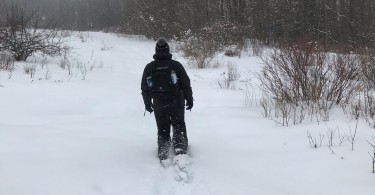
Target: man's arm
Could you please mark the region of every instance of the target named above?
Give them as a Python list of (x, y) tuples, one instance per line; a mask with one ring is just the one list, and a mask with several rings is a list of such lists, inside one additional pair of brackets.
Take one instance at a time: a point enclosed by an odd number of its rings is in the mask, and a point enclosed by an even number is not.
[(150, 76), (151, 76), (150, 68), (151, 66), (149, 63), (145, 68), (142, 76), (141, 87), (142, 93), (141, 93), (145, 104), (147, 107), (147, 104), (151, 104), (151, 92), (148, 86), (147, 81), (147, 77)]
[(184, 95), (184, 98), (187, 100), (193, 100), (193, 95), (191, 86), (190, 81), (190, 79), (181, 63), (180, 63), (176, 61), (176, 66), (177, 66), (179, 70), (178, 71), (178, 76), (177, 74), (179, 81), (180, 87)]

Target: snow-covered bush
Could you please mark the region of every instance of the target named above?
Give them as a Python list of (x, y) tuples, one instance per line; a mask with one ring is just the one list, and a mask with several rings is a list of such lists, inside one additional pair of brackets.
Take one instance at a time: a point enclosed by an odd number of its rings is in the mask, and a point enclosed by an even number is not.
[(218, 45), (220, 49), (231, 46), (235, 45), (239, 48), (242, 48), (244, 44), (247, 31), (246, 27), (242, 25), (237, 22), (233, 21), (222, 20), (218, 20), (218, 21), (211, 23), (201, 30), (200, 35), (201, 36), (211, 41), (212, 44), (214, 44)]
[(240, 56), (244, 47), (245, 43), (244, 35), (246, 31), (242, 26), (235, 22), (223, 21), (220, 20), (206, 26), (198, 31), (192, 34), (188, 34), (185, 39), (183, 45), (182, 49), (183, 53), (186, 57), (190, 59), (190, 64), (198, 68), (206, 68), (211, 67), (212, 60), (213, 60), (217, 52), (224, 52), (225, 55), (230, 56)]
[(202, 69), (204, 68), (208, 68), (210, 67), (212, 62), (215, 57), (215, 55), (218, 50), (218, 48), (208, 40), (202, 37), (195, 37), (193, 36), (184, 42), (182, 47), (182, 51), (185, 57), (189, 58), (189, 64), (196, 68)]

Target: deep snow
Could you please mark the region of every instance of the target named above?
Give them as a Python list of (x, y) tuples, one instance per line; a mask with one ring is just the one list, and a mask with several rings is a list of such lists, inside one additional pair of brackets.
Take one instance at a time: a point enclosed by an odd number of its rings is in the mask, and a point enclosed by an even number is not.
[[(189, 141), (192, 153), (192, 166), (193, 180), (189, 183), (174, 181), (174, 170), (161, 167), (156, 156), (156, 125), (153, 115), (147, 114), (143, 117), (144, 107), (140, 92), (140, 82), (143, 68), (152, 58), (155, 42), (135, 37), (124, 37), (102, 33), (85, 33), (86, 41), (81, 41), (75, 32), (68, 42), (74, 49), (71, 55), (72, 61), (89, 65), (102, 65), (88, 72), (85, 81), (78, 69), (74, 69), (74, 75), (69, 77), (67, 71), (58, 67), (59, 58), (48, 58), (48, 67), (40, 67), (40, 57), (36, 57), (25, 63), (18, 63), (10, 80), (8, 72), (0, 72), (0, 147), (0, 195), (117, 195), (132, 194), (189, 195), (227, 194), (286, 195), (371, 195), (375, 194), (375, 174), (371, 173), (371, 160), (368, 154), (372, 148), (366, 143), (375, 133), (364, 121), (360, 120), (354, 152), (347, 141), (341, 147), (335, 137), (334, 154), (324, 145), (317, 149), (310, 148), (306, 135), (309, 130), (316, 137), (319, 133), (326, 134), (328, 128), (338, 128), (343, 132), (349, 132), (349, 127), (353, 129), (356, 123), (339, 112), (335, 113), (330, 122), (324, 123), (311, 122), (289, 127), (284, 127), (262, 117), (261, 108), (255, 104), (247, 109), (244, 105), (243, 81), (251, 78), (257, 95), (256, 77), (248, 72), (261, 70), (260, 58), (245, 55), (240, 58), (216, 57), (224, 64), (228, 60), (237, 64), (242, 77), (237, 83), (236, 90), (222, 89), (216, 84), (226, 70), (225, 66), (214, 69), (198, 70), (185, 66), (192, 81), (195, 104), (191, 112), (186, 112), (186, 119)], [(37, 64), (36, 76), (32, 79), (22, 71), (25, 64)], [(186, 60), (174, 52), (174, 58), (186, 65)], [(51, 75), (49, 80), (43, 79), (48, 69)]]

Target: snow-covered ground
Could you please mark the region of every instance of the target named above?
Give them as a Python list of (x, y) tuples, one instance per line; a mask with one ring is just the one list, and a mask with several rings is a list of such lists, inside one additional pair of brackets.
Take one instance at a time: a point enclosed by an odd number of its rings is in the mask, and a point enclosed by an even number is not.
[[(318, 149), (311, 149), (306, 134), (307, 130), (316, 138), (319, 134), (326, 134), (328, 128), (337, 129), (348, 134), (355, 128), (355, 121), (350, 120), (340, 112), (334, 113), (330, 122), (324, 123), (311, 122), (289, 127), (280, 126), (273, 121), (262, 117), (261, 108), (255, 104), (246, 108), (244, 104), (243, 81), (251, 79), (256, 93), (256, 77), (248, 71), (259, 72), (261, 65), (259, 58), (246, 56), (238, 58), (217, 57), (223, 64), (229, 60), (237, 64), (242, 77), (237, 83), (236, 90), (222, 89), (217, 84), (226, 70), (225, 66), (214, 69), (199, 70), (186, 67), (192, 81), (195, 103), (193, 110), (186, 113), (187, 130), (192, 154), (191, 172), (194, 178), (188, 183), (174, 181), (175, 171), (171, 168), (166, 169), (161, 167), (156, 156), (156, 125), (153, 115), (143, 115), (144, 109), (140, 88), (141, 75), (145, 66), (152, 58), (155, 42), (138, 38), (129, 38), (101, 33), (87, 33), (80, 37), (72, 35), (68, 44), (74, 48), (70, 57), (70, 63), (74, 66), (80, 65), (81, 69), (73, 67), (72, 76), (68, 76), (68, 71), (59, 68), (60, 59), (47, 58), (47, 64), (41, 67), (43, 57), (30, 58), (27, 63), (18, 63), (10, 80), (8, 72), (0, 72), (0, 195), (150, 195), (154, 194), (167, 195), (226, 195), (230, 194), (237, 195), (371, 195), (375, 194), (375, 174), (371, 173), (371, 159), (368, 153), (373, 151), (366, 141), (375, 135), (375, 131), (360, 119), (354, 152), (349, 142), (344, 142), (340, 147), (338, 135), (334, 139), (333, 153), (326, 146), (326, 139)], [(24, 67), (35, 64), (37, 69), (34, 78), (24, 73)], [(174, 53), (174, 58), (186, 65), (186, 60)], [(87, 73), (84, 81), (82, 69), (86, 65)]]

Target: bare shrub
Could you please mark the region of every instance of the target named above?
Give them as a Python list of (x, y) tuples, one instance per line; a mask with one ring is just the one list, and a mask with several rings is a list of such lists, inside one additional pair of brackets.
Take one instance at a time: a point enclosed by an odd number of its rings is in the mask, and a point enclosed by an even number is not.
[(13, 71), (9, 71), (8, 74), (8, 79), (11, 79), (13, 75)]
[(10, 52), (13, 56), (16, 61), (24, 61), (30, 56), (37, 52), (52, 56), (55, 56), (60, 54), (62, 48), (63, 38), (57, 24), (52, 23), (48, 23), (44, 24), (44, 29), (38, 29), (40, 23), (44, 22), (38, 12), (34, 11), (27, 13), (23, 7), (12, 6), (11, 8), (5, 10), (5, 18), (3, 23), (0, 28), (0, 50)]
[(350, 105), (351, 110), (350, 114), (352, 115), (355, 120), (358, 120), (360, 116), (363, 109), (361, 102), (361, 99), (356, 100), (358, 101), (353, 101)]
[(372, 163), (372, 173), (375, 173), (375, 139), (373, 136), (372, 141), (373, 142), (371, 142), (367, 140), (366, 140), (368, 143), (372, 148), (372, 152), (367, 153), (370, 155), (372, 161), (371, 165)]
[(209, 23), (205, 28), (201, 29), (200, 36), (204, 37), (209, 40), (214, 44), (217, 44), (220, 48), (221, 49), (224, 47), (235, 45), (240, 46), (242, 46), (248, 29), (239, 23), (235, 21), (223, 20), (217, 20), (217, 21)]
[(342, 146), (342, 144), (346, 141), (346, 137), (345, 136), (341, 134), (340, 130), (338, 128), (338, 133), (339, 145)]
[(93, 62), (88, 62), (89, 66), (89, 71), (93, 71), (94, 69), (98, 67), (97, 64), (97, 62), (95, 61), (91, 61)]
[(251, 84), (250, 82), (249, 84), (245, 84), (245, 89), (243, 91), (244, 98), (245, 98), (244, 102), (244, 106), (245, 108), (249, 108), (255, 105), (257, 105), (257, 103), (255, 91), (252, 85)]
[(330, 110), (335, 106), (343, 102), (348, 103), (358, 95), (358, 89), (362, 84), (358, 81), (360, 72), (358, 59), (353, 55), (347, 54), (331, 54), (320, 51), (314, 43), (302, 43), (300, 44), (273, 50), (269, 53), (265, 54), (262, 58), (264, 65), (263, 69), (259, 76), (261, 83), (261, 88), (268, 94), (270, 94), (271, 101), (275, 101), (278, 106), (276, 109), (282, 112), (283, 119), (287, 119), (285, 114), (291, 114), (296, 116), (294, 111), (300, 112), (301, 109), (307, 109), (307, 114), (311, 116), (316, 116), (318, 120), (329, 121)]
[(332, 149), (332, 148), (334, 144), (334, 139), (336, 135), (336, 134), (338, 131), (338, 127), (335, 129), (334, 129), (327, 127), (328, 128), (327, 131), (327, 142), (326, 146), (333, 152), (331, 153), (334, 153)]
[(67, 70), (68, 72), (68, 74), (70, 77), (73, 73), (73, 63), (68, 59), (62, 59), (59, 61), (59, 65), (63, 70)]
[(240, 74), (237, 67), (237, 63), (236, 65), (234, 62), (228, 62), (227, 65), (227, 69), (228, 75), (227, 73), (228, 79), (228, 80), (232, 82), (233, 81), (235, 81), (239, 79), (241, 75)]
[(64, 46), (62, 49), (62, 57), (59, 62), (58, 65), (64, 70), (68, 69), (68, 75), (71, 76), (72, 76), (73, 72), (73, 68), (74, 64), (71, 61), (71, 59), (70, 52), (72, 48), (67, 46)]
[(30, 64), (24, 66), (24, 73), (26, 74), (30, 74), (30, 77), (33, 78), (34, 78), (34, 77), (36, 70), (36, 65), (32, 64), (34, 65), (28, 65)]
[(294, 105), (293, 108), (292, 112), (293, 118), (292, 117), (293, 123), (294, 125), (302, 123), (305, 120), (307, 112), (305, 108), (303, 107), (305, 106), (298, 106)]
[(214, 59), (215, 55), (218, 50), (218, 48), (208, 40), (202, 37), (191, 37), (183, 44), (182, 49), (182, 51), (185, 57), (189, 58), (191, 65), (192, 63), (194, 67), (201, 69), (205, 68), (209, 68), (213, 59)]
[(49, 69), (47, 67), (46, 70), (44, 77), (45, 80), (49, 80), (50, 79), (52, 74), (51, 73)]
[(276, 109), (281, 112), (279, 112), (281, 116), (282, 120), (281, 124), (284, 126), (289, 126), (289, 123), (292, 116), (292, 113), (294, 105), (290, 104), (291, 103), (281, 102), (276, 102)]
[(71, 37), (73, 32), (74, 31), (65, 30), (61, 30), (61, 36), (66, 38), (67, 37)]
[[(374, 128), (375, 128), (375, 93), (374, 89), (370, 88), (369, 88), (366, 86), (363, 91), (363, 95), (361, 95), (358, 99), (358, 103), (360, 107), (359, 114), (364, 117), (367, 123)], [(353, 116), (354, 116), (353, 111), (350, 110), (346, 112), (348, 112)], [(353, 107), (352, 105), (349, 109)], [(355, 103), (351, 103), (351, 105), (353, 104)]]
[(113, 47), (112, 46), (108, 46), (105, 42), (104, 40), (102, 41), (101, 42), (101, 49), (100, 47), (101, 51), (107, 51), (112, 49)]
[(71, 51), (72, 49), (72, 47), (67, 46), (63, 46), (62, 49), (61, 53), (62, 52), (63, 59), (68, 59)]
[(262, 56), (263, 54), (264, 47), (260, 40), (254, 39), (247, 39), (249, 40), (245, 40), (244, 49), (244, 51), (253, 56)]
[(263, 117), (268, 118), (272, 117), (271, 116), (271, 115), (273, 108), (273, 101), (269, 100), (271, 99), (267, 97), (266, 98), (264, 97), (260, 99), (260, 102), (259, 102), (262, 109), (262, 111)]
[(218, 86), (222, 89), (229, 89), (231, 87), (231, 83), (228, 79), (227, 75), (226, 74), (228, 73), (224, 72), (220, 75), (221, 77), (222, 78), (218, 81), (217, 82)]
[(222, 66), (222, 62), (221, 64), (220, 60), (216, 59), (212, 61), (210, 65), (211, 68), (218, 68)]
[(224, 50), (224, 55), (229, 57), (233, 57), (237, 56), (239, 57), (241, 56), (241, 52), (242, 52), (240, 48), (237, 46), (228, 46), (230, 47), (226, 47)]
[(232, 62), (228, 62), (227, 65), (227, 71), (222, 73), (222, 79), (218, 81), (218, 84), (220, 88), (229, 89), (229, 88), (233, 89), (235, 88), (234, 83), (236, 81), (240, 78), (240, 74), (237, 68), (237, 64), (236, 64)]
[(336, 130), (330, 129), (327, 130), (328, 144), (326, 144), (330, 147), (332, 147), (334, 142), (333, 141), (336, 134)]
[(319, 134), (319, 138), (318, 140), (315, 136), (314, 138), (308, 130), (307, 132), (307, 136), (309, 143), (310, 147), (316, 149), (319, 147), (321, 147), (322, 143), (324, 139), (324, 135), (323, 134)]
[(358, 119), (357, 119), (354, 131), (354, 133), (350, 127), (349, 126), (350, 132), (350, 134), (348, 135), (346, 135), (347, 140), (351, 143), (351, 147), (353, 151), (354, 150), (354, 146), (356, 139), (358, 124)]
[(324, 94), (327, 100), (333, 101), (337, 106), (341, 102), (345, 103), (349, 103), (352, 99), (358, 95), (358, 89), (362, 88), (363, 84), (359, 82), (360, 76), (360, 70), (361, 72), (360, 63), (356, 55), (348, 54), (338, 54), (334, 55), (333, 64), (327, 64), (332, 66), (331, 76), (328, 85), (328, 89), (324, 92), (327, 92)]
[(42, 68), (43, 70), (45, 66), (46, 66), (48, 62), (48, 60), (46, 56), (44, 56), (41, 61), (40, 63)]
[(374, 67), (375, 61), (375, 54), (367, 53), (364, 54), (359, 56), (361, 63), (361, 67), (362, 73), (365, 79), (366, 84), (367, 84), (366, 86), (370, 88), (374, 88), (375, 86), (375, 65)]
[(194, 35), (188, 35), (189, 37), (183, 42), (185, 42), (182, 48), (185, 57), (189, 57), (194, 63), (196, 68), (206, 68), (210, 67), (213, 59), (218, 51), (224, 51), (225, 54), (229, 56), (239, 56), (243, 47), (244, 43), (244, 38), (246, 34), (248, 29), (238, 23), (234, 21), (222, 20), (216, 20), (193, 34)]
[(375, 61), (375, 54), (369, 53), (365, 53), (364, 55), (360, 55), (359, 57), (361, 64), (361, 71), (362, 75), (361, 80), (364, 84), (362, 88), (359, 90), (363, 92), (362, 103), (362, 112), (367, 122), (375, 128), (375, 65), (374, 67)]
[(86, 80), (87, 72), (88, 72), (87, 65), (85, 63), (79, 62), (77, 64), (77, 68), (80, 70), (82, 78), (82, 80)]
[(0, 72), (1, 70), (8, 71), (12, 72), (14, 68), (14, 61), (15, 61), (13, 57), (10, 53), (6, 52), (0, 52)]
[(252, 70), (248, 69), (245, 73), (243, 77), (244, 78), (239, 81), (244, 85), (244, 88), (241, 89), (243, 93), (244, 97), (244, 106), (245, 108), (249, 108), (254, 106), (258, 106), (260, 102), (261, 95), (255, 92), (257, 91), (254, 86), (255, 86), (255, 83), (253, 83), (253, 76), (257, 76), (256, 75)]
[(77, 35), (77, 36), (81, 41), (83, 43), (88, 42), (86, 41), (90, 38), (90, 34), (86, 32), (79, 32)]

